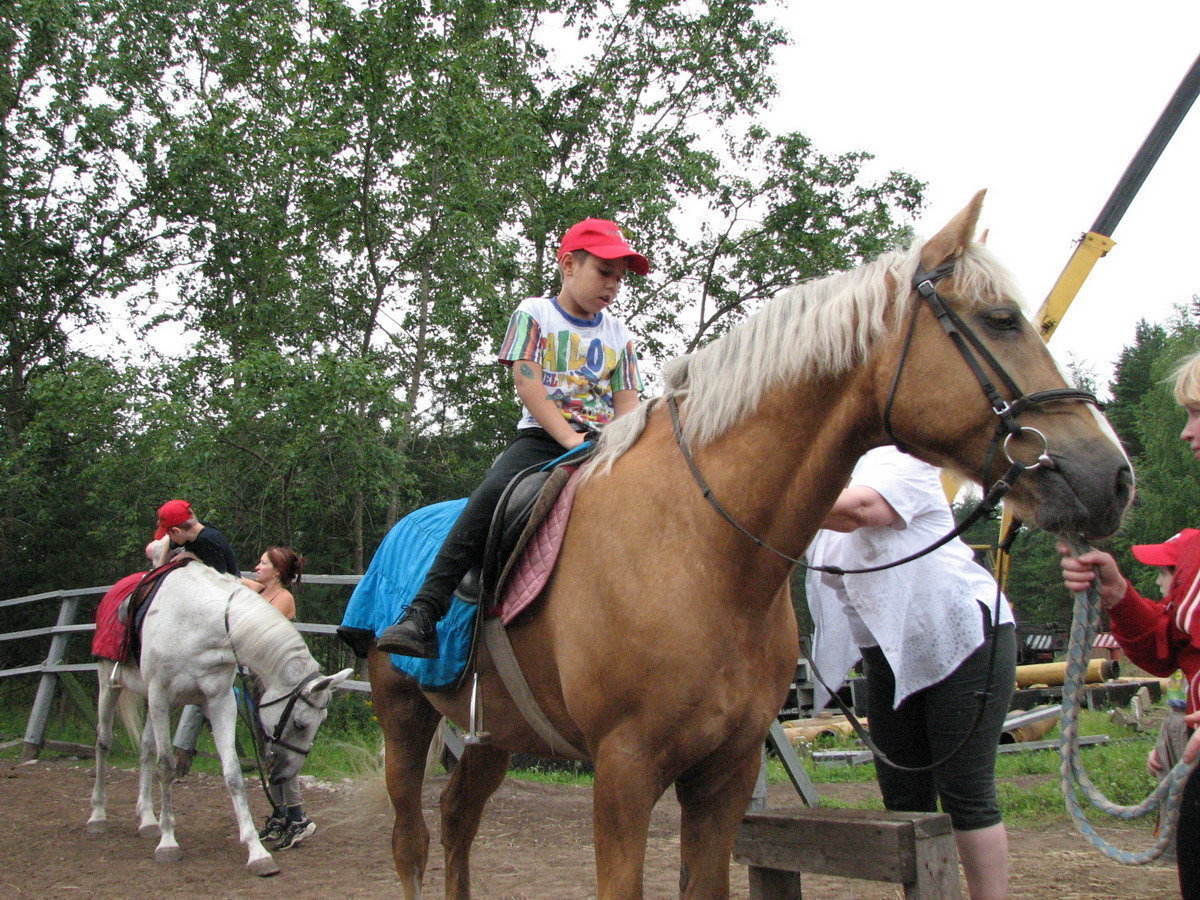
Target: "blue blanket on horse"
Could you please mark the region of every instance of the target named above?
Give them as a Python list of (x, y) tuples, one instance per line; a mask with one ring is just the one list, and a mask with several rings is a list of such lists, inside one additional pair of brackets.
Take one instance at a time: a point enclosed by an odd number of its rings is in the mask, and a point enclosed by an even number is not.
[[(465, 498), (420, 508), (399, 521), (389, 532), (374, 555), (366, 573), (351, 595), (341, 623), (345, 627), (369, 630), (377, 636), (398, 617), (414, 597), (444, 540), (466, 502)], [(477, 606), (455, 598), (448, 613), (438, 624), (440, 658), (422, 659), (392, 654), (393, 665), (416, 678), (423, 688), (433, 690), (453, 688), (461, 676), (469, 657)]]

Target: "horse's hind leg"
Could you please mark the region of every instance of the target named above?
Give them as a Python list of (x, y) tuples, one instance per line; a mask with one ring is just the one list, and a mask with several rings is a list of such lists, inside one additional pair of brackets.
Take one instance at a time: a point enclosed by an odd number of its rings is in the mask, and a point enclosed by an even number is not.
[(117, 699), (120, 689), (113, 687), (108, 683), (114, 664), (102, 659), (98, 665), (98, 678), (99, 688), (97, 708), (97, 732), (95, 754), (95, 777), (92, 798), (92, 814), (87, 823), (87, 831), (93, 833), (103, 833), (106, 829), (106, 798), (105, 771), (108, 754), (112, 746), (114, 732), (113, 728)]
[(373, 703), (384, 737), (385, 780), (393, 808), (392, 852), (405, 900), (420, 900), (428, 855), (429, 833), (422, 812), (422, 787), (429, 744), (441, 718), (439, 714), (419, 691), (415, 681), (392, 668), (388, 655), (371, 649), (368, 660)]
[[(160, 783), (160, 839), (155, 851), (155, 859), (159, 862), (179, 861), (183, 856), (175, 836), (175, 818), (173, 812), (172, 789), (175, 767), (170, 735), (170, 707), (160, 691), (151, 688), (148, 695), (147, 723), (142, 746), (143, 763), (142, 770), (143, 785), (148, 787), (149, 769), (147, 765), (149, 747), (153, 745), (156, 772)], [(148, 788), (139, 800), (139, 804), (146, 803), (141, 810), (143, 821), (154, 816), (149, 801), (150, 792)], [(139, 833), (147, 834), (144, 824)]]
[(157, 749), (152, 720), (148, 715), (142, 731), (139, 749), (139, 784), (135, 812), (139, 821), (138, 832), (141, 837), (160, 837), (161, 831), (159, 822), (154, 812), (153, 793), (154, 776), (157, 759)]
[(685, 898), (724, 898), (729, 896), (729, 865), (736, 834), (748, 806), (761, 762), (761, 750), (758, 746), (734, 759), (722, 757), (688, 773), (676, 782), (676, 791), (681, 807), (681, 850), (680, 895)]
[(441, 838), (445, 853), (446, 897), (464, 900), (470, 897), (469, 857), (471, 846), (478, 830), (486, 802), (504, 780), (511, 756), (509, 752), (485, 745), (474, 744), (467, 746), (455, 767), (449, 782), (440, 799), (442, 819)]

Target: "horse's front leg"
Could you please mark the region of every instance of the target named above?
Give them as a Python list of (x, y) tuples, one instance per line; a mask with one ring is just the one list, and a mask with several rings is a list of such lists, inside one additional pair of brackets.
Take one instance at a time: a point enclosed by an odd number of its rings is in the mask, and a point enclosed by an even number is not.
[(598, 900), (639, 900), (643, 895), (643, 870), (651, 813), (665, 786), (661, 772), (646, 759), (647, 755), (637, 744), (627, 744), (611, 734), (601, 744), (595, 756), (594, 803), (593, 818)]
[(440, 799), (442, 819), (441, 838), (445, 853), (446, 898), (466, 900), (470, 897), (470, 878), (469, 857), (471, 846), (476, 836), (486, 803), (506, 777), (511, 754), (507, 751), (485, 745), (475, 744), (466, 746)]
[(222, 767), (223, 778), (231, 799), (237, 822), (240, 842), (248, 849), (247, 867), (251, 873), (260, 876), (270, 876), (278, 873), (280, 868), (260, 840), (246, 796), (245, 784), (236, 750), (235, 735), (237, 716), (236, 702), (233, 692), (229, 691), (220, 697), (208, 701), (206, 712), (212, 727), (213, 739)]
[(422, 788), (429, 745), (441, 717), (419, 690), (415, 681), (393, 669), (388, 655), (372, 650), (368, 657), (369, 674), (374, 708), (383, 733), (386, 787), (393, 807), (392, 855), (405, 900), (421, 900), (429, 848), (429, 833), (422, 811)]
[(112, 670), (112, 664), (101, 661), (98, 670), (97, 734), (95, 752), (95, 777), (92, 798), (92, 814), (87, 823), (87, 831), (93, 833), (103, 833), (106, 829), (106, 789), (105, 780), (107, 756), (111, 749), (114, 735), (114, 721), (117, 698), (120, 689), (110, 685), (109, 680)]
[(729, 896), (730, 858), (736, 836), (751, 797), (762, 759), (761, 747), (756, 746), (733, 757), (723, 755), (712, 757), (676, 781), (676, 791), (681, 807), (681, 854), (680, 891), (683, 898), (724, 898)]
[(158, 824), (160, 839), (155, 851), (155, 859), (159, 862), (170, 862), (182, 859), (182, 853), (174, 834), (174, 819), (171, 793), (174, 774), (174, 759), (170, 738), (170, 704), (162, 691), (151, 688), (148, 692), (147, 721), (141, 749), (142, 763), (139, 810), (142, 822), (138, 833), (147, 836), (153, 835), (152, 778), (150, 766), (150, 755), (153, 751), (155, 763), (154, 769), (160, 781), (160, 816)]

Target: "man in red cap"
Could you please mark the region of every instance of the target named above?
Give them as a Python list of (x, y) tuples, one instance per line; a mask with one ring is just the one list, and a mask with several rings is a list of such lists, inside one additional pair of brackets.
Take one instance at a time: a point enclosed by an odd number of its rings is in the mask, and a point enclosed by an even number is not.
[(177, 545), (217, 571), (239, 577), (240, 573), (233, 548), (223, 534), (213, 526), (199, 521), (187, 501), (176, 499), (165, 503), (158, 509), (158, 525), (153, 538), (157, 540), (169, 535), (173, 546)]
[(437, 658), (436, 625), (449, 608), (456, 585), (481, 558), (489, 524), (501, 493), (513, 476), (530, 466), (548, 463), (585, 442), (599, 427), (637, 406), (642, 385), (635, 348), (626, 327), (608, 312), (628, 271), (643, 276), (649, 272), (649, 261), (630, 246), (619, 227), (610, 220), (588, 218), (572, 226), (563, 236), (557, 256), (563, 283), (557, 296), (526, 298), (513, 313), (499, 353), (499, 361), (513, 369), (516, 391), (523, 405), (516, 438), (490, 468), (455, 523), (412, 602), (396, 622), (381, 633), (377, 645), (382, 651), (423, 658)]

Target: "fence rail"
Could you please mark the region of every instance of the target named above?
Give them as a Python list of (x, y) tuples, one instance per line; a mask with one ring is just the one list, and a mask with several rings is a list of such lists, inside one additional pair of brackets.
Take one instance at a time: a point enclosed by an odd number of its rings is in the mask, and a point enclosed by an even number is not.
[[(67, 679), (76, 673), (97, 673), (97, 663), (66, 663), (67, 652), (75, 635), (95, 633), (95, 623), (77, 623), (80, 599), (105, 594), (112, 585), (94, 587), (58, 590), (0, 601), (0, 609), (36, 603), (60, 602), (55, 625), (4, 633), (0, 633), (0, 642), (49, 638), (49, 647), (44, 660), (40, 663), (0, 670), (0, 678), (34, 675), (41, 676), (22, 743), (22, 762), (37, 759), (46, 743), (45, 735), (54, 699), (60, 687), (64, 687), (67, 696), (80, 704), (79, 687)], [(360, 575), (304, 575), (304, 584), (319, 585), (354, 586), (362, 579)], [(316, 622), (294, 622), (300, 633), (327, 636), (336, 635), (336, 625)], [(349, 679), (338, 687), (342, 690), (370, 693), (369, 682)], [(0, 746), (11, 746), (18, 742), (14, 741)], [(84, 709), (85, 713), (94, 714), (92, 710)]]

